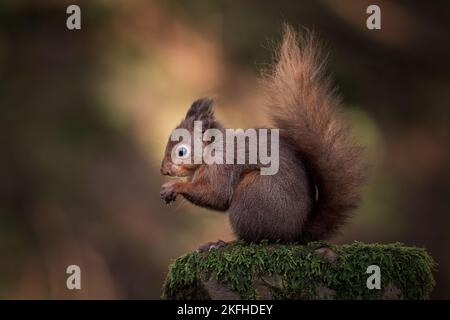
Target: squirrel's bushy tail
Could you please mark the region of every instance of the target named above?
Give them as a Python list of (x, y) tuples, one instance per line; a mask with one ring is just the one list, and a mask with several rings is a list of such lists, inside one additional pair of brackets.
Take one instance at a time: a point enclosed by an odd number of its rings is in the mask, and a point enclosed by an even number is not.
[(325, 57), (321, 54), (319, 46), (310, 32), (305, 32), (301, 35), (297, 34), (291, 27), (285, 26), (283, 41), (277, 54), (277, 63), (272, 71), (267, 73), (263, 79), (269, 112), (274, 125), (290, 137), (296, 144), (306, 163), (308, 169), (311, 173), (318, 190), (318, 199), (314, 211), (304, 228), (303, 238), (304, 242), (329, 238), (345, 221), (359, 202), (359, 188), (364, 179), (365, 167), (362, 154), (362, 148), (354, 144), (349, 137), (349, 129), (342, 120), (340, 114), (340, 100), (325, 73)]

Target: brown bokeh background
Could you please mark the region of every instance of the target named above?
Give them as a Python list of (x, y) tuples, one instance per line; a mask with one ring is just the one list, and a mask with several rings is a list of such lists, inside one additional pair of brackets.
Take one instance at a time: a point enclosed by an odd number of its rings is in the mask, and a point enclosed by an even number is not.
[[(355, 217), (333, 242), (400, 242), (427, 248), (439, 264), (433, 298), (450, 298), (450, 168), (449, 164), (450, 88), (450, 7), (447, 1), (362, 1), (358, 0), (286, 1), (130, 1), (23, 1), (3, 0), (0, 7), (0, 298), (158, 298), (168, 265), (173, 259), (207, 241), (234, 239), (225, 215), (208, 211), (179, 200), (173, 207), (166, 207), (158, 197), (163, 178), (159, 174), (160, 161), (170, 130), (180, 121), (191, 101), (207, 94), (217, 98), (217, 116), (229, 127), (252, 127), (266, 123), (257, 88), (258, 71), (271, 63), (271, 49), (279, 38), (282, 22), (314, 29), (329, 48), (330, 69), (343, 97), (345, 110), (353, 124), (355, 137), (367, 146), (372, 168), (370, 184), (365, 188), (363, 204)], [(80, 265), (82, 272), (82, 291), (67, 291), (65, 268), (71, 264)], [(66, 6), (79, 4), (82, 11), (82, 30), (73, 32), (66, 29)], [(370, 31), (365, 27), (368, 4), (378, 4), (382, 11), (382, 30)]]

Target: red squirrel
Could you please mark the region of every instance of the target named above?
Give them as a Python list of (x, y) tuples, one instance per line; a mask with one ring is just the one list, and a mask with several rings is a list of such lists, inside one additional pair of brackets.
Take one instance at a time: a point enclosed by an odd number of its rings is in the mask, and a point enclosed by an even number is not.
[[(358, 205), (360, 194), (359, 190), (365, 175), (365, 162), (362, 148), (351, 140), (348, 127), (340, 116), (340, 100), (324, 71), (325, 60), (312, 33), (299, 34), (286, 25), (282, 42), (277, 52), (277, 61), (273, 69), (265, 73), (262, 80), (262, 92), (265, 96), (266, 106), (274, 128), (279, 128), (279, 169), (276, 175), (260, 175), (258, 165), (228, 164), (175, 164), (172, 160), (172, 153), (177, 142), (169, 139), (161, 168), (161, 174), (178, 177), (187, 177), (186, 181), (179, 179), (164, 183), (160, 195), (167, 203), (174, 201), (178, 195), (199, 206), (219, 211), (228, 211), (231, 225), (238, 239), (256, 243), (262, 240), (305, 243), (317, 240), (325, 240), (331, 237), (347, 219)], [(194, 121), (202, 121), (203, 129), (214, 128), (223, 131), (223, 127), (215, 118), (212, 107), (212, 100), (205, 98), (194, 102), (178, 127), (193, 131)], [(224, 245), (223, 241), (207, 244), (206, 249)], [(186, 156), (186, 150), (178, 150), (180, 156)]]

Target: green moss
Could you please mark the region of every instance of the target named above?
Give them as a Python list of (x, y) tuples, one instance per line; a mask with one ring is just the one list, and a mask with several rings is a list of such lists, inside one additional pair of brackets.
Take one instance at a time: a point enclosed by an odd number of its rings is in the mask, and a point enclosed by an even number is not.
[[(400, 243), (388, 244), (366, 244), (357, 242), (349, 245), (332, 245), (321, 242), (313, 242), (306, 246), (283, 244), (249, 244), (238, 241), (221, 248), (202, 253), (193, 252), (178, 258), (171, 266), (163, 288), (163, 297), (170, 299), (194, 299), (209, 298), (202, 288), (201, 283), (212, 277), (238, 293), (242, 299), (258, 299), (258, 292), (255, 288), (254, 279), (262, 276), (279, 275), (282, 279), (282, 288), (271, 287), (271, 296), (276, 299), (318, 299), (318, 288), (323, 287), (332, 290), (334, 299), (381, 299), (384, 290), (369, 290), (366, 286), (367, 278), (371, 275), (366, 273), (367, 267), (375, 264), (381, 268), (381, 287), (393, 285), (400, 290), (403, 299), (427, 299), (434, 285), (434, 280), (432, 274), (435, 264), (424, 249), (404, 246)], [(337, 254), (338, 259), (334, 264), (315, 252), (317, 248), (328, 247)]]

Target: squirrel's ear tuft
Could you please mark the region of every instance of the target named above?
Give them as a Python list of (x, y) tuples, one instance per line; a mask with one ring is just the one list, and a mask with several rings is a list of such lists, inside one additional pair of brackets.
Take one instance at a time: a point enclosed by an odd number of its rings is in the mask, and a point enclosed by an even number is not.
[(188, 111), (186, 115), (186, 119), (197, 120), (214, 120), (213, 101), (211, 98), (202, 98), (193, 102), (193, 103)]

